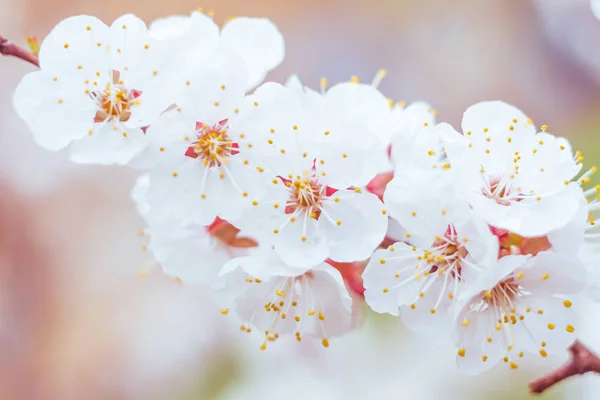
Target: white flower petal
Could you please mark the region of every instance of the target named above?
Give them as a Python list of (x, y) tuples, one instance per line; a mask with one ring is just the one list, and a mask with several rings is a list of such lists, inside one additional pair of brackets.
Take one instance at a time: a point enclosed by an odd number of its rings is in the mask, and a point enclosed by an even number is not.
[(372, 256), (362, 275), (365, 292), (365, 300), (372, 310), (381, 313), (388, 313), (394, 315), (399, 315), (399, 306), (412, 304), (419, 296), (420, 289), (423, 285), (421, 280), (415, 278), (419, 274), (415, 271), (415, 267), (420, 261), (416, 258), (423, 252), (419, 252), (414, 248), (404, 243), (398, 242), (384, 250), (377, 250)]
[(138, 126), (149, 125), (155, 121), (161, 113), (174, 103), (175, 97), (171, 85), (172, 75), (176, 74), (178, 66), (174, 63), (180, 62), (179, 57), (171, 57), (172, 50), (167, 43), (154, 39), (147, 30), (143, 21), (130, 14), (119, 18), (111, 26), (112, 69), (119, 72), (119, 80), (130, 89), (134, 89), (142, 94), (136, 98), (138, 105), (133, 108), (129, 123), (134, 123)]
[(283, 37), (275, 25), (267, 19), (259, 18), (238, 17), (226, 23), (221, 32), (221, 45), (239, 54), (243, 60), (248, 72), (248, 81), (247, 88), (249, 89), (258, 85), (264, 78), (267, 72), (275, 68), (283, 61), (285, 54), (285, 46)]
[(166, 222), (151, 226), (149, 230), (150, 240), (149, 246), (165, 273), (180, 278), (183, 282), (208, 284), (215, 280), (224, 264), (231, 258), (224, 246), (219, 244), (209, 235), (204, 226), (185, 226), (178, 223)]
[(199, 12), (192, 12), (190, 16), (189, 28), (185, 31), (183, 35), (175, 38), (175, 40), (170, 41), (171, 45), (179, 46), (190, 53), (195, 53), (210, 54), (215, 51), (219, 43), (220, 32), (218, 27), (210, 16), (204, 14)]
[[(388, 142), (392, 144), (392, 147), (398, 147), (397, 139), (404, 141), (412, 141), (416, 136), (418, 130), (425, 126), (435, 126), (436, 120), (436, 112), (428, 103), (422, 102), (414, 102), (405, 108), (398, 104), (392, 109), (390, 118), (388, 122), (389, 126), (387, 130), (390, 135)], [(402, 163), (404, 160), (396, 158), (396, 162)]]
[(519, 153), (519, 173), (515, 178), (515, 185), (526, 189), (542, 196), (559, 192), (565, 189), (565, 182), (571, 181), (581, 170), (582, 164), (574, 159), (569, 142), (564, 138), (556, 137), (545, 132), (541, 132), (532, 137), (529, 142), (525, 144)]
[(438, 133), (446, 154), (453, 167), (457, 167), (465, 163), (469, 163), (473, 161), (465, 157), (469, 149), (469, 142), (466, 137), (458, 132), (448, 123), (441, 123), (437, 125), (436, 129)]
[(515, 271), (518, 275), (521, 271), (523, 274), (519, 282), (526, 290), (536, 295), (571, 294), (579, 292), (584, 288), (586, 280), (586, 273), (585, 269), (578, 259), (574, 256), (568, 257), (549, 251), (543, 251), (528, 260), (524, 266)]
[(132, 14), (127, 14), (120, 17), (113, 22), (110, 27), (113, 40), (112, 45), (116, 46), (121, 49), (126, 53), (132, 50), (130, 47), (136, 47), (140, 42), (140, 38), (144, 37), (147, 31), (147, 27), (144, 21)]
[(547, 237), (552, 246), (553, 251), (570, 256), (577, 254), (582, 246), (584, 241), (584, 237), (588, 214), (588, 204), (585, 196), (581, 195), (580, 198), (580, 204), (578, 210), (574, 215), (571, 221), (563, 227), (548, 233)]
[[(329, 256), (328, 242), (323, 233), (318, 227), (317, 221), (302, 214), (296, 217), (295, 222), (288, 222), (284, 228), (279, 229), (279, 233), (275, 234), (272, 239), (277, 253), (285, 262), (294, 267), (303, 267), (307, 269), (325, 261)], [(289, 220), (289, 216), (284, 218)]]
[[(252, 235), (262, 235), (268, 237), (269, 242), (272, 240), (273, 230), (279, 228), (290, 217), (285, 215), (285, 205), (290, 196), (288, 191), (280, 179), (273, 179), (270, 186), (266, 185), (266, 192), (264, 195), (264, 201), (260, 200), (256, 206), (252, 205), (251, 211), (246, 213), (239, 219), (233, 222), (239, 229), (250, 231)], [(248, 203), (253, 202), (255, 199), (249, 196)]]
[(235, 109), (240, 107), (244, 97), (246, 82), (246, 76), (243, 64), (235, 54), (220, 51), (210, 55), (210, 60), (202, 54), (195, 54), (187, 60), (173, 83), (176, 96), (176, 102), (184, 116), (190, 120), (202, 122), (207, 125), (213, 125), (224, 119), (231, 118), (235, 113)]
[[(242, 328), (250, 333), (249, 327), (256, 327), (259, 332), (266, 332), (261, 348), (266, 349), (268, 344), (283, 335), (294, 334), (299, 342), (308, 336), (320, 337), (324, 346), (329, 346), (328, 337), (341, 335), (350, 329), (351, 311), (352, 301), (345, 287), (341, 276), (337, 270), (326, 264), (321, 264), (308, 273), (297, 276), (272, 276), (264, 280), (255, 280), (252, 276), (244, 278), (246, 289), (238, 296), (234, 306), (236, 312), (243, 322)], [(227, 290), (229, 286), (234, 287), (236, 282), (229, 280), (223, 289)]]
[(515, 329), (515, 349), (535, 354), (540, 354), (542, 349), (548, 354), (559, 354), (565, 350), (575, 339), (576, 313), (574, 309), (565, 307), (561, 299), (549, 297), (539, 297), (535, 294), (522, 300), (518, 307), (518, 313), (524, 316), (524, 320), (518, 322), (523, 324), (519, 330)]
[(366, 122), (367, 124), (377, 122), (383, 119), (388, 118), (391, 112), (388, 100), (381, 92), (372, 86), (363, 84), (346, 82), (332, 86), (327, 92), (325, 96), (326, 107), (328, 107), (328, 112), (336, 113), (336, 117), (342, 116), (347, 119), (356, 121), (357, 120)]
[[(218, 173), (207, 171), (204, 179), (205, 167), (192, 159), (177, 168), (156, 168), (150, 172), (150, 185), (148, 191), (147, 198), (153, 214), (157, 220), (171, 217), (183, 221), (194, 222), (203, 225), (208, 225), (214, 220), (221, 208), (220, 194), (222, 189), (223, 180), (219, 179)], [(202, 196), (202, 184), (204, 180), (204, 199)]]
[(106, 49), (106, 45), (110, 45), (110, 35), (109, 28), (96, 17), (82, 15), (68, 18), (60, 22), (45, 39), (41, 45), (39, 57), (41, 70), (51, 76), (58, 76), (65, 79), (74, 79), (82, 83), (86, 77), (92, 77), (96, 71), (106, 72), (109, 68), (109, 59)]
[(263, 279), (268, 279), (273, 276), (292, 277), (300, 275), (306, 272), (309, 268), (305, 266), (297, 267), (287, 264), (283, 259), (279, 257), (277, 253), (269, 244), (268, 246), (261, 246), (253, 251), (249, 256), (239, 258), (238, 265), (248, 274), (256, 278)]
[(423, 297), (419, 297), (414, 303), (414, 307), (405, 305), (401, 309), (401, 318), (403, 323), (410, 329), (417, 332), (437, 333), (439, 341), (445, 336), (451, 336), (452, 332), (452, 317), (450, 309), (454, 302), (447, 296), (451, 291), (451, 287), (444, 286), (444, 279), (449, 279), (449, 274), (437, 278), (433, 284), (423, 293)]
[(428, 169), (437, 167), (442, 159), (444, 152), (439, 136), (438, 130), (434, 125), (429, 125), (415, 129), (415, 135), (411, 138), (400, 136), (395, 138), (392, 144), (392, 154), (396, 167), (400, 169), (409, 168), (416, 168)]
[(25, 76), (17, 88), (13, 98), (13, 103), (16, 111), (21, 118), (25, 120), (32, 131), (36, 142), (43, 147), (50, 150), (56, 150), (66, 147), (71, 141), (85, 137), (93, 126), (94, 116), (96, 112), (96, 107), (94, 103), (84, 91), (83, 85), (78, 87), (67, 81), (57, 80), (43, 71), (36, 71)]
[(110, 42), (112, 58), (112, 67), (120, 72), (120, 79), (124, 81), (127, 85), (135, 88), (141, 91), (146, 89), (143, 84), (143, 81), (149, 79), (152, 75), (152, 71), (147, 67), (156, 65), (160, 59), (164, 58), (163, 45), (152, 38), (147, 30), (145, 23), (139, 18), (131, 14), (127, 14), (122, 16), (113, 22), (110, 28)]
[[(249, 207), (253, 206), (264, 196), (265, 190), (262, 180), (266, 179), (263, 176), (264, 172), (260, 172), (254, 166), (247, 164), (238, 156), (233, 156), (228, 161), (219, 167), (224, 180), (222, 196), (220, 200), (222, 203), (222, 208), (219, 214), (220, 217), (229, 221), (235, 221), (243, 216)], [(247, 200), (252, 198), (252, 203)]]
[(449, 171), (435, 171), (412, 169), (395, 173), (394, 179), (388, 183), (384, 195), (384, 203), (391, 216), (401, 224), (406, 230), (405, 238), (410, 239), (411, 243), (424, 248), (429, 247), (436, 237), (445, 232), (448, 225), (447, 215), (449, 202), (453, 200), (450, 185), (453, 181), (447, 178)]
[(161, 115), (157, 122), (151, 125), (146, 131), (146, 137), (148, 141), (148, 146), (129, 164), (135, 167), (142, 168), (150, 168), (157, 165), (174, 165), (186, 161), (185, 153), (190, 146), (189, 142), (185, 140), (186, 137), (190, 138), (196, 135), (195, 127), (182, 118), (180, 114), (177, 110), (172, 110)]
[(490, 311), (486, 311), (479, 313), (464, 313), (459, 316), (457, 320), (458, 330), (460, 339), (458, 343), (459, 347), (458, 354), (456, 358), (457, 365), (460, 371), (468, 375), (476, 375), (490, 369), (496, 365), (506, 353), (507, 345), (504, 337), (501, 331), (495, 329), (496, 321), (495, 315)]
[[(160, 18), (153, 20), (149, 27), (150, 32), (158, 39), (169, 39), (178, 37), (184, 34), (191, 26), (191, 16), (173, 15), (164, 18)], [(213, 25), (216, 29), (218, 38), (218, 28), (213, 22)]]
[(509, 206), (498, 204), (495, 199), (486, 197), (475, 192), (469, 197), (469, 201), (476, 213), (486, 220), (492, 226), (509, 230), (524, 237), (532, 237), (543, 236), (549, 232), (565, 226), (573, 217), (578, 208), (580, 191), (577, 185), (571, 184), (563, 191), (553, 195), (537, 198), (529, 198), (520, 202), (512, 202)]
[(330, 251), (330, 258), (339, 262), (347, 262), (358, 261), (367, 259), (384, 238), (387, 230), (388, 217), (383, 205), (377, 196), (370, 193), (356, 193), (352, 191), (338, 191), (332, 197), (339, 197), (339, 201), (327, 201), (323, 207), (319, 222), (319, 228), (325, 233)]
[(70, 157), (73, 162), (85, 164), (95, 164), (106, 165), (117, 164), (122, 165), (126, 164), (144, 149), (147, 144), (147, 140), (143, 131), (139, 128), (128, 128), (120, 124), (105, 123), (95, 125), (100, 128), (91, 135), (87, 135), (81, 139), (71, 144), (70, 149)]
[(146, 199), (146, 195), (149, 185), (149, 177), (146, 173), (146, 175), (139, 176), (135, 183), (131, 193), (131, 196), (135, 203), (139, 214), (143, 217), (147, 216), (150, 210), (149, 206)]
[[(508, 132), (511, 125), (513, 127), (512, 131), (516, 137), (531, 135), (536, 133), (535, 126), (531, 123), (529, 119), (522, 111), (515, 107), (500, 101), (484, 101), (476, 104), (468, 108), (463, 115), (462, 125), (462, 129), (464, 133), (470, 132), (474, 135), (483, 135), (494, 136), (499, 134)], [(487, 132), (483, 131), (487, 128)]]
[[(498, 255), (499, 245), (498, 237), (491, 232), (489, 226), (480, 218), (465, 204), (452, 205), (449, 212), (451, 220), (458, 234), (458, 240), (465, 247), (468, 252), (470, 262), (475, 262), (479, 267), (495, 265)], [(463, 269), (463, 273), (469, 274), (473, 271), (469, 269)], [(468, 280), (464, 275), (463, 279)]]
[(383, 167), (379, 159), (380, 153), (374, 150), (382, 147), (374, 142), (368, 143), (359, 139), (359, 132), (365, 133), (360, 122), (339, 130), (337, 134), (345, 134), (345, 137), (339, 136), (321, 144), (316, 168), (321, 181), (331, 187), (339, 189), (345, 189), (352, 186), (359, 187), (367, 185)]
[(242, 107), (234, 129), (237, 132), (243, 133), (260, 157), (260, 163), (266, 165), (276, 177), (278, 175), (286, 177), (311, 170), (313, 166), (313, 162), (319, 148), (315, 146), (312, 136), (315, 130), (314, 122), (304, 108), (302, 95), (296, 91), (274, 83), (267, 83), (257, 88), (254, 94), (248, 97), (250, 101), (250, 109)]

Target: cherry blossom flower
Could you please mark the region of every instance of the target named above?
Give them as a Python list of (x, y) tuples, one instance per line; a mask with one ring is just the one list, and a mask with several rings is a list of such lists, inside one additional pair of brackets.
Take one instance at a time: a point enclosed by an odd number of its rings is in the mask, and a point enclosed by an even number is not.
[(35, 140), (43, 147), (50, 150), (58, 150), (70, 145), (72, 161), (83, 163), (108, 164), (125, 164), (144, 148), (147, 142), (142, 129), (152, 123), (172, 102), (166, 83), (170, 61), (162, 44), (150, 36), (143, 21), (132, 15), (126, 15), (119, 18), (109, 27), (95, 17), (81, 16), (67, 18), (57, 25), (43, 42), (39, 56), (41, 70), (25, 75), (15, 93), (13, 102), (17, 113), (26, 121), (34, 135)]
[(452, 307), (464, 286), (478, 275), (495, 266), (498, 254), (498, 239), (490, 230), (487, 224), (464, 203), (443, 195), (449, 185), (441, 183), (431, 171), (413, 171), (406, 177), (399, 174), (389, 184), (384, 197), (391, 217), (399, 222), (406, 230), (404, 239), (410, 243), (397, 242), (384, 249), (376, 250), (363, 274), (366, 302), (376, 312), (401, 315), (404, 323), (412, 329), (452, 333), (447, 327), (451, 323)]
[(254, 147), (258, 139), (248, 132), (248, 124), (252, 123), (253, 109), (258, 107), (258, 103), (252, 104), (245, 97), (246, 80), (243, 65), (237, 57), (229, 53), (221, 53), (211, 56), (211, 63), (206, 63), (204, 59), (199, 59), (197, 63), (191, 63), (176, 83), (176, 90), (183, 89), (177, 100), (177, 108), (163, 114), (157, 122), (148, 129), (147, 134), (150, 144), (145, 151), (135, 162), (140, 166), (153, 167), (150, 172), (150, 186), (148, 192), (148, 201), (157, 219), (172, 218), (208, 226), (217, 216), (230, 221), (238, 218), (249, 203), (245, 200), (260, 198), (263, 186), (260, 182), (260, 155)]
[[(258, 75), (262, 78), (266, 72), (280, 63), (283, 58), (283, 42), (278, 31), (268, 20), (243, 18), (228, 22), (220, 34), (212, 19), (200, 13), (193, 13), (189, 19), (189, 28), (181, 35), (166, 40), (170, 43), (193, 43), (184, 53), (181, 71), (173, 82), (176, 107), (162, 115), (159, 120), (148, 129), (147, 134), (150, 145), (133, 163), (137, 166), (151, 168), (148, 200), (157, 219), (172, 218), (208, 226), (217, 216), (230, 221), (237, 219), (250, 204), (247, 199), (254, 201), (262, 195), (260, 155), (254, 148), (257, 138), (250, 133), (249, 125), (253, 124), (259, 103), (244, 96), (248, 87), (254, 85)], [(251, 46), (246, 42), (255, 39)], [(256, 59), (262, 60), (262, 65)]]
[(435, 129), (437, 111), (425, 102), (415, 102), (405, 107), (401, 104), (396, 104), (392, 111), (392, 118), (388, 123), (392, 125), (390, 130), (391, 134), (389, 141), (394, 169), (402, 168), (406, 166), (412, 167), (429, 168), (436, 166), (442, 158), (443, 152), (438, 132)]
[(257, 330), (262, 339), (261, 349), (266, 349), (269, 342), (274, 342), (282, 335), (294, 335), (298, 343), (306, 337), (320, 338), (323, 347), (329, 347), (329, 337), (342, 335), (350, 329), (352, 300), (343, 282), (342, 277), (336, 269), (324, 262), (310, 270), (297, 274), (287, 265), (268, 247), (250, 256), (237, 258), (228, 263), (222, 272), (222, 282), (221, 290), (234, 294), (231, 306), (222, 310), (222, 314), (227, 314), (233, 309), (242, 321), (241, 330), (248, 333)]
[(148, 246), (154, 257), (153, 264), (159, 264), (165, 273), (178, 278), (185, 283), (194, 283), (211, 284), (216, 280), (225, 264), (235, 257), (247, 255), (252, 248), (258, 247), (258, 241), (242, 233), (226, 221), (217, 218), (211, 224), (206, 226), (169, 219), (163, 220), (152, 219), (153, 214), (146, 200), (146, 195), (149, 185), (148, 175), (144, 175), (137, 180), (132, 195), (141, 216), (145, 219), (148, 227), (142, 232), (151, 239)]
[(369, 134), (368, 117), (371, 109), (379, 107), (388, 108), (387, 102), (379, 92), (367, 85), (345, 83), (332, 87), (324, 96), (314, 92), (301, 92), (275, 84), (265, 84), (258, 89), (253, 97), (262, 105), (263, 118), (245, 133), (264, 138), (258, 144), (269, 181), (263, 198), (252, 202), (252, 208), (235, 224), (262, 239), (274, 244), (276, 252), (289, 265), (307, 267), (318, 264), (328, 258), (342, 263), (367, 259), (383, 238), (387, 225), (387, 212), (377, 197), (360, 189), (376, 174), (369, 150), (377, 139)]
[[(369, 125), (369, 131), (377, 138), (372, 146), (371, 152), (377, 156), (371, 158), (371, 168), (375, 169), (378, 174), (386, 174), (394, 169), (390, 158), (391, 144), (397, 137), (413, 135), (413, 131), (424, 124), (427, 126), (429, 120), (433, 127), (435, 121), (434, 110), (425, 103), (420, 102), (414, 103), (405, 108), (403, 101), (396, 104), (390, 99), (386, 99), (389, 107), (383, 107), (383, 98), (379, 95), (376, 101), (370, 101), (371, 97), (366, 96), (360, 108), (363, 112), (360, 117)], [(304, 85), (296, 74), (292, 74), (285, 83), (286, 87), (296, 90), (299, 94), (306, 94), (308, 98), (314, 99), (316, 92), (309, 87)], [(370, 85), (372, 89), (377, 89), (382, 80), (387, 76), (387, 69), (379, 69), (375, 75)], [(329, 83), (326, 78), (321, 78), (320, 87), (320, 94), (326, 95)], [(358, 77), (354, 76), (349, 81), (355, 84), (359, 83)], [(356, 88), (366, 87), (364, 85), (360, 85)], [(371, 90), (374, 94), (376, 91)]]
[(151, 24), (150, 29), (154, 36), (167, 41), (168, 44), (191, 54), (197, 53), (207, 57), (217, 49), (224, 50), (237, 54), (241, 59), (247, 72), (247, 90), (255, 87), (263, 81), (267, 73), (275, 68), (283, 61), (285, 54), (284, 38), (275, 25), (269, 20), (265, 18), (233, 17), (229, 19), (220, 31), (212, 17), (196, 10), (189, 16), (172, 16), (156, 20)]
[(457, 314), (458, 343), (459, 347), (457, 358), (458, 367), (467, 374), (477, 374), (492, 367), (502, 360), (513, 369), (518, 368), (520, 359), (527, 354), (545, 357), (565, 350), (574, 340), (575, 322), (574, 302), (562, 296), (579, 292), (583, 288), (586, 277), (585, 270), (576, 258), (567, 258), (551, 251), (544, 251), (533, 257), (518, 255), (512, 255), (500, 258), (497, 267), (478, 277), (461, 296)]
[(464, 193), (467, 201), (490, 225), (506, 229), (525, 237), (540, 236), (565, 225), (573, 217), (578, 205), (580, 188), (570, 181), (580, 172), (581, 164), (573, 156), (570, 144), (566, 139), (547, 134), (545, 125), (538, 134), (530, 119), (519, 110), (502, 102), (483, 102), (472, 106), (465, 112), (462, 123), (463, 135), (459, 134), (448, 124), (438, 124), (447, 158), (453, 167), (460, 170), (459, 190)]

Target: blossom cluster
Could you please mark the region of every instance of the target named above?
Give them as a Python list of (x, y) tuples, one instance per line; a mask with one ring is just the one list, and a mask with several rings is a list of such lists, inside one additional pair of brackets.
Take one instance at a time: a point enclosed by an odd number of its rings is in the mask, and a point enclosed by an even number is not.
[(362, 297), (373, 311), (399, 316), (408, 328), (457, 348), (457, 366), (466, 373), (476, 374), (502, 361), (514, 369), (525, 355), (545, 356), (565, 349), (576, 337), (576, 294), (595, 294), (600, 232), (595, 228), (600, 186), (584, 189), (595, 168), (582, 173), (582, 156), (564, 139), (539, 128), (519, 109), (499, 101), (481, 102), (465, 110), (460, 133), (447, 123), (437, 123), (437, 112), (424, 102), (394, 104), (377, 89), (386, 71), (379, 71), (370, 85), (355, 78), (329, 87), (325, 79), (315, 91), (293, 76), (283, 85), (262, 80), (285, 59), (284, 38), (268, 19), (233, 17), (220, 29), (210, 16), (196, 11), (189, 16), (174, 16), (152, 22), (149, 28), (136, 16), (124, 15), (108, 26), (93, 16), (75, 16), (60, 22), (40, 46), (40, 70), (24, 76), (14, 96), (15, 111), (26, 121), (38, 144), (52, 151), (67, 148), (74, 163), (127, 165), (143, 171), (131, 194), (144, 221), (153, 257), (165, 273), (209, 289), (224, 314), (238, 316), (242, 331), (257, 335), (261, 350), (284, 335), (300, 340), (316, 337), (328, 348), (330, 338), (348, 332), (354, 325), (352, 307)]

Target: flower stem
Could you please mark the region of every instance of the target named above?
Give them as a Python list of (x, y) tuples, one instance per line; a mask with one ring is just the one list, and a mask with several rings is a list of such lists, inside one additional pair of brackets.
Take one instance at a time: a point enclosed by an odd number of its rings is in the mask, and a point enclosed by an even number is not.
[(0, 35), (0, 54), (7, 56), (13, 56), (19, 58), (32, 64), (39, 67), (39, 61), (38, 57), (21, 47), (12, 42)]
[(539, 378), (529, 383), (530, 393), (541, 393), (561, 381), (570, 377), (577, 375), (582, 375), (588, 372), (592, 372), (600, 374), (600, 358), (593, 353), (578, 341), (576, 341), (569, 349), (571, 356), (571, 360), (562, 366), (546, 375)]

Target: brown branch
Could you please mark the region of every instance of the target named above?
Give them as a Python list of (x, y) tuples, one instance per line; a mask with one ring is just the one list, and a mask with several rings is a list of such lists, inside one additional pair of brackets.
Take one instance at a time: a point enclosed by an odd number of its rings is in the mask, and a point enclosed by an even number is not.
[(577, 375), (582, 375), (588, 372), (592, 372), (600, 374), (600, 358), (590, 351), (581, 342), (577, 341), (569, 348), (571, 355), (571, 360), (562, 366), (546, 375), (535, 380), (529, 384), (530, 393), (541, 393), (561, 381), (570, 377)]
[(0, 35), (0, 54), (7, 56), (13, 56), (19, 58), (32, 64), (39, 67), (39, 61), (38, 57), (27, 50), (19, 46)]

